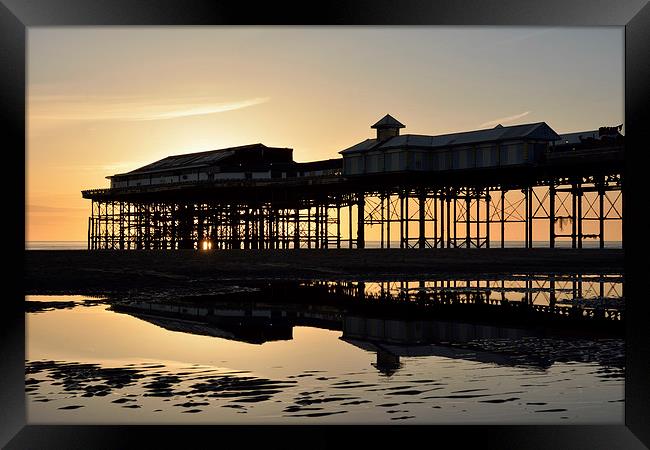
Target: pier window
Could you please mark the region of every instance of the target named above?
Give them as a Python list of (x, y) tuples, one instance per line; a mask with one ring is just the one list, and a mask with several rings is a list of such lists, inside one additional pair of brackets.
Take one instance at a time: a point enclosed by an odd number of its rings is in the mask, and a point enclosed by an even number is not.
[(396, 169), (393, 166), (393, 162), (395, 158), (395, 154), (393, 153), (387, 153), (384, 155), (385, 171), (391, 171)]
[(452, 152), (449, 150), (445, 151), (442, 151), (437, 153), (438, 165), (438, 169), (441, 170), (446, 170), (450, 169), (451, 157)]
[(401, 150), (403, 151), (399, 152), (399, 165), (398, 170), (406, 170), (406, 150)]
[(528, 161), (531, 162), (539, 161), (540, 159), (546, 151), (548, 147), (548, 143), (528, 143)]
[(362, 158), (360, 155), (351, 156), (346, 159), (346, 172), (350, 174), (358, 174), (362, 173)]
[(423, 164), (424, 166), (423, 158), (423, 154), (420, 152), (414, 152), (413, 154), (414, 164), (413, 168), (416, 170), (423, 170)]
[(378, 154), (370, 154), (367, 158), (368, 165), (367, 168), (367, 172), (376, 172), (381, 170), (380, 161), (380, 155)]
[(437, 152), (432, 152), (431, 157), (431, 170), (441, 170), (440, 164), (441, 154)]
[(453, 167), (456, 169), (465, 169), (474, 167), (474, 153), (472, 147), (460, 147), (454, 150), (455, 158)]
[(451, 150), (451, 168), (454, 169), (458, 169), (460, 165), (460, 153), (458, 149), (455, 149)]
[(508, 144), (501, 144), (501, 165), (521, 164), (525, 162), (524, 157), (524, 143), (510, 143)]
[(492, 144), (493, 145), (483, 145), (479, 146), (476, 150), (476, 167), (489, 167), (497, 165), (497, 150), (496, 145)]

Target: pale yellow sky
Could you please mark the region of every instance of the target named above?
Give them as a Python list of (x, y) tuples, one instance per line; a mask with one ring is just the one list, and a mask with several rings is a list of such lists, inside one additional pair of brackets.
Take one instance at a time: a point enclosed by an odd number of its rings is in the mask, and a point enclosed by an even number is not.
[(623, 123), (623, 28), (445, 27), (101, 27), (33, 28), (28, 29), (28, 71), (26, 181), (26, 240), (85, 240), (90, 202), (81, 198), (80, 190), (109, 186), (105, 176), (130, 170), (169, 155), (254, 143), (293, 148), (297, 162), (336, 157), (337, 152), (373, 135), (369, 126), (388, 112), (407, 126), (403, 133), (436, 134), (490, 127), (495, 123), (511, 124), (545, 121), (558, 132), (579, 131)]

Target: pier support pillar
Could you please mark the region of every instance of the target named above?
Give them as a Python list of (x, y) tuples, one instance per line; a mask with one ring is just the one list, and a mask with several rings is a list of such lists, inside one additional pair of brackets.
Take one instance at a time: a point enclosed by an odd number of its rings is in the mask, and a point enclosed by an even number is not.
[(341, 216), (340, 211), (341, 207), (340, 200), (337, 200), (336, 211), (336, 235), (337, 233), (336, 240), (336, 248), (339, 249), (341, 248)]
[(603, 183), (602, 181), (598, 189), (599, 205), (599, 248), (604, 248), (604, 213), (605, 215), (604, 206), (604, 197), (605, 195)]
[[(386, 230), (386, 248), (391, 248), (391, 229), (390, 231), (391, 225), (390, 207), (391, 201), (391, 192), (389, 191), (386, 196), (386, 224), (385, 222)], [(382, 223), (382, 228), (384, 225)]]
[(486, 248), (490, 248), (490, 213), (491, 197), (490, 190), (486, 188)]
[(425, 218), (426, 198), (425, 194), (421, 192), (419, 199), (419, 231), (418, 246), (422, 249), (426, 247), (425, 226)]
[(555, 248), (555, 207), (555, 182), (551, 181), (549, 188), (549, 244), (550, 248)]
[(358, 194), (357, 208), (358, 206), (357, 217), (357, 248), (361, 249), (365, 248), (364, 218), (365, 210), (365, 200), (364, 193), (362, 192)]
[(504, 188), (502, 188), (501, 191), (500, 214), (500, 232), (501, 248), (505, 248), (505, 206), (505, 198), (506, 192)]
[(578, 183), (577, 198), (577, 244), (578, 248), (582, 248), (583, 230), (583, 210), (582, 205), (583, 201), (583, 196), (582, 185)]
[(469, 249), (471, 246), (471, 202), (470, 191), (468, 188), (466, 192), (465, 211), (465, 215), (466, 227), (465, 234), (466, 232), (465, 241), (465, 247)]
[(293, 236), (294, 248), (299, 250), (300, 246), (300, 229), (299, 214), (299, 210), (297, 207), (294, 211), (294, 218), (293, 216), (294, 224), (294, 232)]

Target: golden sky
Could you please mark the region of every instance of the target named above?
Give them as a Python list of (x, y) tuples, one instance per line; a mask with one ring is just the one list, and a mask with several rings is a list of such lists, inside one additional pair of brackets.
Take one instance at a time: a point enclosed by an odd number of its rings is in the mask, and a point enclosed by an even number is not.
[(587, 130), (623, 123), (624, 52), (622, 27), (556, 28), (518, 27), (31, 27), (28, 31), (28, 69), (26, 180), (26, 240), (85, 240), (90, 202), (81, 198), (81, 189), (108, 187), (105, 176), (134, 169), (165, 156), (260, 142), (268, 146), (293, 147), (295, 160), (302, 161), (339, 157), (337, 152), (375, 134), (369, 127), (388, 112), (407, 126), (403, 133), (436, 134), (545, 120), (558, 133)]

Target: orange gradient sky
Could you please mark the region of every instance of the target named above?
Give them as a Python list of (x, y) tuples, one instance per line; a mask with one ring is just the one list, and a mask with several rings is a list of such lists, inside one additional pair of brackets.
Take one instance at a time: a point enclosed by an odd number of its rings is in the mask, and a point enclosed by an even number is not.
[(388, 112), (407, 126), (403, 133), (436, 134), (545, 120), (557, 132), (583, 131), (623, 123), (624, 55), (622, 27), (560, 28), (511, 27), (210, 27), (31, 27), (28, 31), (28, 69), (26, 182), (26, 240), (85, 240), (91, 201), (81, 199), (81, 189), (108, 187), (107, 175), (129, 171), (165, 156), (260, 142), (270, 146), (292, 147), (297, 162), (337, 157), (337, 152), (374, 135), (370, 125)]

